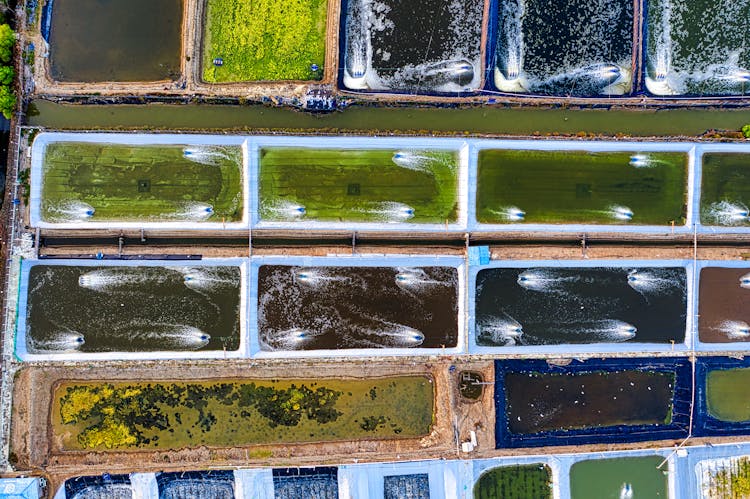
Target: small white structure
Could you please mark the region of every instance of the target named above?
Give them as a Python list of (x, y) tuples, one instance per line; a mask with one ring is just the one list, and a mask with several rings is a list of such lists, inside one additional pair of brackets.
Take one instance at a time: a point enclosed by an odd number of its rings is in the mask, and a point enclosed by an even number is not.
[(5, 479), (0, 479), (0, 499), (39, 499), (42, 495), (42, 481), (38, 478), (7, 478)]

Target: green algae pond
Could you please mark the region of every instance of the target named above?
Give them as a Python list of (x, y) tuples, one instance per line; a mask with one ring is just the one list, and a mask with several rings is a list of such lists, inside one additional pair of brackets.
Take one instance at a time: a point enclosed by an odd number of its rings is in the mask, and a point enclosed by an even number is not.
[(576, 462), (571, 468), (570, 472), (571, 494), (571, 499), (620, 499), (624, 497), (663, 498), (668, 498), (668, 469), (666, 465), (661, 469), (657, 468), (665, 459), (661, 456), (628, 457), (609, 459), (593, 459)]
[(65, 450), (178, 449), (197, 446), (232, 447), (259, 444), (290, 443), (372, 439), (395, 439), (420, 437), (429, 434), (433, 423), (434, 391), (432, 378), (414, 375), (370, 379), (266, 380), (230, 379), (218, 381), (90, 382), (63, 382), (56, 387), (53, 395), (52, 430)]
[(41, 218), (48, 222), (106, 221), (194, 221), (232, 222), (243, 220), (243, 179), (242, 152), (239, 147), (218, 146), (144, 145), (128, 145), (81, 142), (54, 142), (47, 145), (44, 154), (41, 193)]
[[(321, 78), (325, 59), (325, 48), (327, 13), (327, 0), (258, 0), (250, 2), (243, 0), (207, 0), (202, 46), (203, 50), (203, 80), (210, 83), (220, 83), (265, 80), (316, 80)], [(222, 59), (220, 66), (213, 63), (216, 59)], [(314, 63), (319, 69), (314, 72), (311, 68)]]
[(463, 108), (411, 107), (380, 107), (352, 106), (341, 112), (326, 114), (303, 113), (289, 108), (278, 108), (259, 105), (152, 104), (77, 105), (36, 99), (28, 106), (27, 121), (28, 125), (62, 129), (114, 129), (118, 128), (179, 129), (232, 129), (239, 130), (258, 129), (291, 130), (316, 132), (335, 131), (377, 132), (418, 131), (442, 133), (511, 135), (595, 133), (613, 136), (623, 133), (636, 137), (655, 136), (698, 136), (712, 129), (738, 130), (750, 121), (750, 109), (697, 108), (661, 110), (593, 109), (481, 106)]
[(729, 226), (750, 226), (750, 219), (747, 215), (750, 198), (750, 155), (739, 153), (704, 153), (701, 180), (701, 197), (700, 204), (701, 222), (706, 225)]
[(260, 214), (262, 221), (286, 221), (295, 219), (321, 221), (441, 223), (457, 221), (458, 213), (458, 182), (459, 168), (458, 153), (454, 151), (397, 151), (393, 150), (289, 148), (271, 147), (260, 150), (259, 182)]
[(673, 220), (676, 225), (685, 224), (688, 173), (687, 154), (679, 152), (650, 152), (646, 153), (618, 152), (558, 151), (489, 149), (480, 151), (477, 178), (477, 218), (480, 223), (507, 223), (511, 222), (669, 225)]
[(713, 417), (722, 421), (733, 422), (750, 421), (750, 399), (747, 394), (747, 387), (750, 382), (750, 368), (736, 368), (734, 369), (724, 369), (710, 370), (706, 377), (706, 395), (708, 412)]
[(473, 499), (552, 499), (552, 472), (549, 466), (539, 463), (537, 464), (502, 466), (490, 469), (482, 474), (474, 486)]

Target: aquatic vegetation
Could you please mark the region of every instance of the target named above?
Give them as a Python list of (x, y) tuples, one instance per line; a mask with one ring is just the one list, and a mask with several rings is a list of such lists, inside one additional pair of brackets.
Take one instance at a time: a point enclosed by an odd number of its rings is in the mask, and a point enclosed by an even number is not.
[(477, 178), (477, 220), (488, 224), (525, 223), (575, 223), (657, 225), (684, 224), (686, 216), (687, 182), (687, 156), (683, 153), (653, 153), (637, 155), (626, 152), (549, 151), (499, 149), (479, 151)]
[(193, 221), (232, 222), (241, 220), (243, 215), (242, 154), (239, 147), (212, 146), (188, 147), (177, 145), (132, 145), (68, 142), (54, 142), (47, 145), (43, 160), (43, 176), (41, 194), (41, 218), (47, 222), (122, 221)]
[(734, 458), (724, 459), (714, 461), (704, 461), (698, 464), (701, 471), (699, 475), (703, 496), (707, 499), (717, 499), (750, 497), (750, 456), (742, 456)]
[(429, 378), (420, 375), (366, 380), (239, 380), (176, 382), (64, 382), (56, 389), (53, 425), (67, 449), (120, 450), (134, 448), (174, 449), (191, 446), (235, 446), (289, 442), (417, 437), (429, 433), (433, 417), (433, 385)]
[(474, 499), (552, 499), (552, 472), (549, 466), (539, 463), (537, 464), (501, 466), (489, 470), (482, 474), (474, 487)]
[[(263, 80), (313, 80), (322, 78), (322, 69), (312, 70), (312, 64), (323, 68), (325, 61), (325, 48), (327, 0), (255, 0), (251, 2), (243, 0), (207, 0), (203, 44), (203, 80), (210, 83), (218, 83)], [(218, 58), (223, 60), (219, 67), (212, 62)]]
[(458, 214), (458, 155), (455, 151), (353, 149), (319, 149), (274, 147), (263, 149), (260, 154), (259, 178), (260, 214), (263, 221), (303, 221), (407, 223), (437, 223), (456, 222)]

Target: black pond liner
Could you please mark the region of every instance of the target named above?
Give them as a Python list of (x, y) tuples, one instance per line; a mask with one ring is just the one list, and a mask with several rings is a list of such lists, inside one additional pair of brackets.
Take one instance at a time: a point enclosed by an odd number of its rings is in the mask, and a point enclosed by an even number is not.
[[(98, 476), (83, 476), (67, 479), (64, 485), (65, 493), (65, 497), (69, 499), (82, 492), (87, 489), (105, 487), (108, 485), (131, 484), (130, 477), (128, 474), (115, 474), (113, 475), (106, 474)], [(105, 494), (100, 497), (107, 497)]]
[[(593, 359), (582, 361), (573, 360), (568, 366), (549, 365), (546, 360), (495, 360), (495, 376), (496, 448), (510, 448), (633, 442), (669, 439), (679, 439), (687, 437), (689, 424), (692, 384), (692, 370), (688, 358), (623, 358), (621, 359)], [(674, 382), (674, 394), (672, 400), (672, 423), (666, 424), (620, 425), (592, 427), (579, 429), (543, 431), (529, 434), (514, 434), (509, 429), (509, 423), (506, 410), (505, 374), (526, 373), (551, 374), (584, 374), (602, 371), (629, 371), (673, 373), (675, 377)]]
[(709, 371), (742, 368), (750, 368), (750, 357), (739, 359), (724, 357), (699, 357), (696, 364), (696, 407), (694, 417), (693, 436), (726, 436), (750, 434), (750, 421), (733, 422), (720, 420), (710, 415), (708, 409), (706, 383)]
[[(349, 0), (341, 0), (340, 7), (338, 42), (339, 51), (338, 58), (337, 88), (351, 93), (374, 94), (394, 94), (411, 95), (415, 92), (394, 89), (384, 90), (360, 89), (350, 89), (344, 85), (344, 76), (346, 68), (345, 58), (347, 50), (347, 33), (346, 35), (348, 7)], [(443, 97), (466, 97), (484, 95), (484, 90), (489, 86), (487, 74), (490, 68), (486, 63), (483, 81), (475, 91), (465, 92), (440, 92), (420, 91), (415, 95)], [(488, 24), (490, 29), (487, 38), (489, 44), (490, 38), (494, 44), (495, 37), (493, 28), (498, 22), (491, 17)], [(498, 0), (491, 0), (490, 11), (490, 16), (497, 11)], [(484, 60), (485, 64), (494, 54), (494, 50), (486, 50)]]
[[(230, 470), (208, 470), (206, 471), (166, 472), (157, 473), (156, 478), (159, 499), (179, 497), (186, 497), (212, 499), (234, 498), (234, 472)], [(192, 487), (190, 482), (200, 482)]]
[(338, 499), (338, 467), (330, 467), (298, 468), (273, 468), (272, 473), (275, 499), (300, 499), (304, 498), (327, 499)]

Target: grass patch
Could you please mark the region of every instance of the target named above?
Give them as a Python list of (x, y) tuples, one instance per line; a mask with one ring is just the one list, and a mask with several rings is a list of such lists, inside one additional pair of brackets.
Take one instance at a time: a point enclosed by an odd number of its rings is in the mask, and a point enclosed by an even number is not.
[[(325, 55), (327, 0), (207, 0), (203, 45), (203, 78), (205, 82), (214, 83), (267, 80), (314, 80), (322, 78)], [(221, 58), (224, 64), (216, 67), (212, 61), (216, 58)], [(317, 64), (321, 68), (317, 71), (311, 70), (311, 64)]]
[(433, 420), (433, 383), (426, 376), (405, 376), (371, 380), (239, 380), (176, 382), (64, 382), (55, 390), (52, 417), (53, 430), (66, 450), (117, 450), (138, 448), (161, 449), (207, 446), (233, 447), (255, 444), (420, 437), (429, 433)]
[(482, 474), (474, 487), (474, 499), (552, 499), (552, 472), (548, 465), (538, 464), (505, 466), (494, 468)]
[(750, 369), (743, 368), (721, 370), (721, 369), (709, 371), (706, 377), (706, 394), (708, 411), (711, 416), (722, 421), (735, 422), (750, 421), (750, 399), (747, 395), (746, 387), (750, 381)]
[(750, 177), (748, 166), (750, 155), (738, 153), (707, 153), (703, 155), (702, 164), (701, 195), (700, 207), (702, 223), (712, 225), (725, 226), (750, 225), (750, 219), (747, 215), (750, 198)]
[(243, 211), (242, 166), (242, 153), (239, 147), (204, 146), (188, 149), (201, 151), (202, 156), (194, 155), (192, 160), (185, 156), (185, 146), (173, 145), (122, 145), (89, 143), (60, 142), (48, 144), (45, 152), (43, 166), (41, 218), (50, 222), (93, 221), (196, 221), (229, 222), (241, 220)]
[[(265, 221), (309, 220), (341, 222), (398, 222), (435, 223), (456, 222), (458, 213), (458, 156), (457, 152), (372, 150), (311, 149), (301, 148), (268, 148), (261, 151), (259, 178), (260, 216)], [(408, 166), (400, 166), (394, 162), (394, 154), (402, 154), (397, 160)]]
[[(683, 153), (650, 153), (642, 155), (648, 163), (642, 167), (631, 166), (631, 152), (545, 151), (519, 150), (484, 150), (479, 153), (477, 196), (477, 218), (482, 223), (580, 223), (603, 224), (667, 225), (672, 221), (677, 225), (684, 225), (687, 211), (687, 155)], [(525, 213), (522, 219), (517, 216), (518, 211)]]

